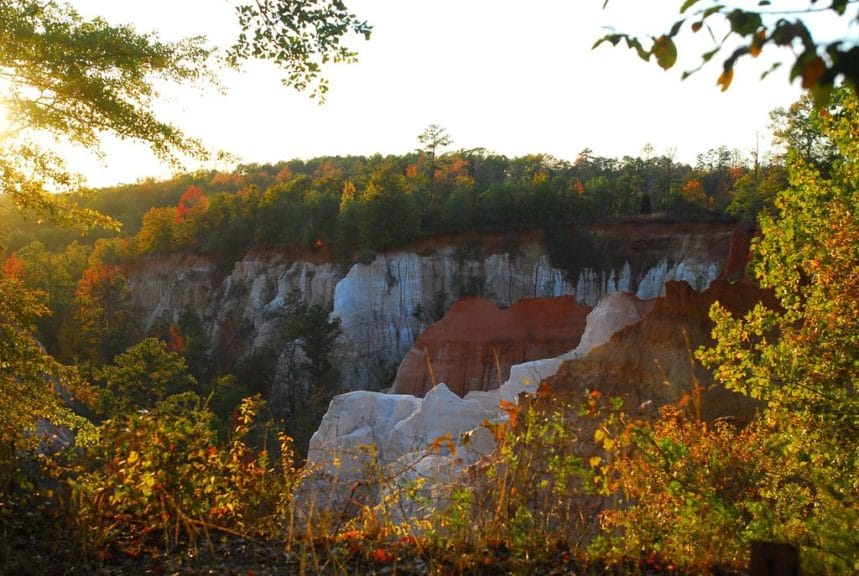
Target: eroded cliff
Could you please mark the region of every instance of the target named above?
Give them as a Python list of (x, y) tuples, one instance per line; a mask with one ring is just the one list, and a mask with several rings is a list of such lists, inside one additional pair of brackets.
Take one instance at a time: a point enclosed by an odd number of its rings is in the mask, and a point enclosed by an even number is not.
[[(340, 320), (343, 334), (340, 344), (341, 384), (344, 389), (377, 389), (390, 385), (399, 364), (421, 333), (463, 296), (480, 296), (504, 308), (523, 298), (570, 295), (583, 305), (592, 306), (606, 293), (630, 292), (641, 298), (659, 297), (667, 280), (684, 280), (698, 289), (704, 288), (722, 272), (722, 264), (730, 250), (734, 226), (729, 223), (661, 223), (640, 222), (579, 228), (576, 236), (589, 239), (580, 249), (588, 257), (565, 260), (541, 232), (489, 234), (429, 239), (401, 251), (367, 255), (360, 261), (345, 266), (313, 254), (302, 255), (274, 249), (251, 252), (236, 259), (183, 255), (140, 259), (126, 266), (134, 304), (140, 312), (142, 328), (148, 332), (160, 323), (176, 322), (184, 312), (191, 310), (201, 319), (214, 371), (228, 372), (258, 349), (281, 347), (279, 314), (288, 295), (295, 290), (306, 303), (327, 305)], [(565, 249), (575, 256), (577, 248), (573, 244)]]

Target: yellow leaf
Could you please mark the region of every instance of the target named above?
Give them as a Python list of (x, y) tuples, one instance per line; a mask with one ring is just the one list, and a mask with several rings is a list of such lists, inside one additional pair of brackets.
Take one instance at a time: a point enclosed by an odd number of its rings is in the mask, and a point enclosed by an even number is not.
[(605, 432), (601, 429), (597, 429), (594, 434), (594, 441), (598, 443), (602, 441), (606, 436)]
[(594, 455), (596, 456), (592, 456), (589, 460), (589, 463), (592, 468), (596, 468), (602, 462), (602, 458), (599, 456)]
[(604, 449), (609, 450), (614, 446), (615, 442), (614, 440), (610, 438), (606, 438), (603, 443)]
[(136, 462), (139, 458), (139, 456), (138, 452), (132, 450), (129, 454), (127, 460), (127, 464), (132, 464)]

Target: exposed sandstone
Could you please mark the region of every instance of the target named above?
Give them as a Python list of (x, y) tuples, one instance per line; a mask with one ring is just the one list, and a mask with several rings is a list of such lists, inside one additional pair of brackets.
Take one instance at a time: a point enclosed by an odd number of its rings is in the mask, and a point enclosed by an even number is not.
[(712, 344), (711, 333), (713, 324), (709, 317), (709, 309), (716, 300), (733, 313), (742, 313), (767, 296), (761, 290), (744, 283), (732, 283), (718, 279), (705, 292), (695, 292), (686, 283), (674, 282), (666, 284), (666, 296), (657, 300), (652, 311), (639, 322), (619, 331), (605, 344), (592, 350), (587, 356), (564, 363), (555, 375), (547, 380), (557, 400), (575, 402), (582, 399), (585, 390), (597, 390), (605, 396), (619, 396), (625, 399), (625, 409), (633, 411), (644, 405), (652, 409), (669, 402), (676, 402), (696, 385), (701, 388), (701, 416), (707, 419), (729, 416), (741, 421), (749, 420), (757, 405), (743, 395), (731, 392), (714, 383), (710, 373), (694, 359), (694, 351), (701, 346)]
[(585, 356), (596, 347), (605, 343), (620, 329), (640, 321), (653, 307), (656, 300), (641, 300), (631, 295), (623, 293), (606, 294), (594, 309), (588, 314), (584, 333), (577, 347), (557, 357), (541, 359), (515, 365), (511, 368), (509, 380), (505, 383), (505, 389), (514, 390), (514, 386), (521, 386), (523, 390), (533, 391), (538, 383), (555, 374), (564, 362)]
[(555, 298), (540, 298), (520, 300), (508, 308), (500, 308), (484, 298), (466, 298), (455, 303), (440, 321), (431, 326), (419, 336), (401, 364), (391, 391), (395, 393), (422, 396), (438, 382), (444, 382), (454, 392), (462, 396), (471, 391), (496, 389), (508, 377), (511, 365), (556, 356), (575, 347), (583, 335), (588, 308), (579, 304), (570, 296)]
[[(579, 348), (564, 355), (573, 360), (549, 359), (514, 367), (511, 378), (495, 391), (472, 391), (461, 399), (441, 383), (423, 399), (405, 395), (366, 393), (335, 398), (313, 442), (309, 462), (311, 469), (338, 473), (314, 474), (312, 487), (336, 506), (341, 506), (345, 488), (363, 479), (367, 459), (363, 455), (354, 463), (345, 463), (354, 454), (355, 437), (372, 444), (371, 450), (382, 473), (381, 494), (403, 494), (394, 487), (422, 478), (422, 497), (430, 504), (444, 503), (448, 487), (466, 467), (490, 455), (496, 445), (482, 422), (503, 420), (506, 414), (498, 406), (500, 400), (517, 401), (521, 392), (535, 392), (540, 381), (527, 375), (559, 371), (546, 380), (554, 394), (538, 401), (552, 407), (561, 402), (580, 403), (585, 390), (598, 390), (605, 396), (620, 396), (628, 413), (652, 414), (659, 405), (677, 401), (696, 384), (701, 387), (701, 416), (708, 420), (728, 416), (741, 423), (748, 420), (758, 406), (754, 401), (714, 385), (709, 373), (692, 361), (692, 350), (710, 341), (709, 307), (717, 300), (734, 313), (742, 313), (767, 295), (746, 284), (717, 281), (705, 293), (698, 293), (685, 283), (668, 283), (665, 297), (646, 303), (627, 295), (606, 295), (588, 317), (588, 326)], [(377, 425), (369, 416), (378, 402), (401, 406), (398, 419), (382, 418)], [(407, 499), (396, 506), (405, 515), (426, 512)], [(592, 436), (593, 420), (582, 421), (585, 445)], [(435, 439), (447, 436), (453, 445), (435, 443), (442, 449), (429, 449)], [(379, 492), (368, 494), (365, 503), (373, 504)], [(626, 326), (610, 336), (613, 327)], [(696, 402), (688, 402), (689, 410), (695, 409)]]
[(465, 237), (426, 239), (409, 249), (375, 255), (372, 260), (345, 268), (320, 254), (301, 254), (285, 248), (252, 251), (232, 261), (225, 256), (174, 255), (142, 258), (126, 266), (134, 305), (140, 313), (142, 329), (147, 332), (160, 323), (175, 321), (188, 309), (199, 315), (208, 340), (213, 372), (228, 372), (255, 351), (273, 346), (278, 342), (278, 311), (289, 292), (298, 291), (307, 303), (332, 306), (344, 329), (338, 357), (343, 360), (342, 387), (346, 389), (377, 389), (390, 384), (393, 373), (420, 333), (464, 295), (480, 295), (502, 307), (524, 298), (570, 295), (586, 306), (593, 306), (605, 293), (630, 292), (643, 299), (659, 296), (666, 280), (684, 280), (701, 289), (721, 273), (734, 226), (729, 223), (659, 223), (644, 221), (635, 223), (609, 224), (584, 227), (602, 246), (595, 269), (584, 268), (571, 274), (552, 265), (542, 235), (534, 231), (521, 234), (477, 234)]
[[(311, 440), (308, 456), (308, 468), (313, 471), (302, 489), (302, 496), (331, 509), (348, 509), (344, 502), (354, 500), (359, 496), (349, 493), (349, 486), (364, 485), (368, 470), (380, 471), (387, 486), (381, 486), (382, 492), (391, 495), (402, 493), (396, 487), (420, 478), (426, 482), (423, 496), (436, 504), (444, 499), (446, 486), (465, 468), (491, 453), (496, 446), (493, 436), (482, 422), (506, 420), (507, 414), (499, 405), (501, 400), (516, 403), (521, 393), (534, 393), (540, 380), (521, 377), (542, 369), (546, 374), (555, 373), (562, 359), (547, 359), (513, 367), (513, 376), (498, 389), (487, 391), (471, 391), (462, 399), (442, 383), (432, 388), (423, 399), (410, 395), (369, 392), (354, 392), (337, 396), (331, 403), (318, 430)], [(576, 356), (607, 340), (615, 330), (634, 321), (649, 310), (651, 304), (625, 294), (606, 295), (587, 317), (585, 336), (577, 349), (569, 352), (564, 356)], [(397, 506), (400, 512), (414, 511), (414, 502), (402, 502)], [(361, 493), (365, 503), (374, 503), (379, 493)]]

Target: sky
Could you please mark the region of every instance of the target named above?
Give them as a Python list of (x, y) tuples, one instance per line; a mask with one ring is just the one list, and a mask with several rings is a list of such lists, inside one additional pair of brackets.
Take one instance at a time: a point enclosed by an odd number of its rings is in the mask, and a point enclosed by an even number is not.
[[(722, 64), (715, 61), (685, 81), (681, 71), (696, 67), (708, 45), (703, 34), (680, 36), (678, 65), (666, 72), (623, 47), (591, 47), (610, 28), (646, 36), (665, 31), (678, 17), (679, 0), (611, 0), (605, 9), (601, 0), (347, 0), (346, 6), (375, 27), (370, 40), (356, 39), (349, 44), (359, 52), (358, 64), (335, 65), (325, 70), (331, 86), (324, 105), (281, 85), (279, 71), (268, 63), (251, 63), (242, 71), (221, 70), (222, 93), (211, 87), (168, 87), (156, 109), (190, 135), (201, 139), (212, 151), (226, 151), (244, 163), (262, 163), (327, 155), (403, 154), (418, 148), (417, 136), (430, 124), (442, 125), (453, 139), (452, 149), (482, 148), (509, 156), (544, 153), (572, 162), (585, 147), (605, 157), (638, 156), (649, 143), (657, 154), (673, 153), (676, 160), (693, 163), (697, 154), (724, 145), (747, 156), (758, 146), (763, 155), (769, 148), (769, 112), (797, 100), (801, 89), (781, 70), (760, 81), (766, 62), (741, 59), (731, 88), (724, 93), (715, 85)], [(71, 3), (85, 16), (100, 15), (115, 23), (131, 23), (140, 31), (157, 33), (165, 41), (203, 33), (215, 44), (227, 47), (238, 31), (229, 0), (148, 0), (142, 3), (111, 0), (75, 0)], [(102, 160), (85, 153), (72, 152), (70, 162), (94, 186), (130, 183), (148, 177), (168, 177), (171, 169), (159, 163), (144, 147), (107, 138)], [(205, 166), (228, 170), (233, 165), (217, 163)]]

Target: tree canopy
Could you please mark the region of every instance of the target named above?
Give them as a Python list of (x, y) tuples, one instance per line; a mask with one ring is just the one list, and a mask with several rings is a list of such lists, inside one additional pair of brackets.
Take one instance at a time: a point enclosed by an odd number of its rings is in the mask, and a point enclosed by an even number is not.
[(343, 39), (350, 33), (370, 38), (372, 27), (349, 12), (344, 2), (337, 0), (267, 0), (263, 2), (243, 3), (236, 6), (236, 11), (242, 32), (227, 54), (228, 61), (233, 64), (251, 58), (261, 58), (273, 61), (287, 74), (283, 79), (284, 84), (300, 90), (312, 88), (311, 95), (323, 99), (328, 89), (328, 82), (321, 72), (322, 66), (329, 63), (354, 62), (358, 54), (343, 44)]
[[(859, 47), (854, 39), (842, 38), (830, 41), (815, 39), (813, 32), (802, 17), (813, 12), (829, 11), (843, 18), (855, 18), (849, 8), (856, 0), (832, 0), (828, 6), (820, 6), (817, 0), (807, 0), (806, 7), (797, 9), (783, 1), (759, 0), (755, 9), (745, 9), (724, 4), (715, 0), (683, 0), (679, 10), (681, 18), (671, 24), (666, 32), (653, 35), (648, 48), (639, 37), (624, 33), (610, 33), (596, 41), (594, 48), (606, 42), (616, 46), (622, 41), (645, 61), (653, 60), (666, 71), (676, 65), (678, 49), (675, 39), (682, 30), (688, 29), (695, 33), (706, 31), (712, 40), (712, 47), (701, 56), (701, 66), (683, 73), (684, 78), (694, 73), (717, 55), (725, 54), (717, 84), (726, 91), (732, 82), (736, 63), (743, 57), (757, 57), (763, 53), (780, 49), (791, 53), (790, 82), (800, 77), (803, 88), (811, 91), (819, 102), (825, 102), (841, 78), (855, 88), (859, 86)], [(763, 73), (764, 77), (783, 64), (779, 61)]]
[(836, 104), (821, 113), (814, 124), (831, 145), (833, 159), (831, 171), (825, 175), (801, 147), (789, 149), (789, 186), (777, 195), (775, 214), (763, 213), (759, 221), (762, 234), (753, 247), (754, 262), (752, 270), (760, 285), (773, 291), (779, 306), (758, 305), (743, 318), (734, 318), (717, 304), (712, 311), (717, 347), (701, 354), (716, 376), (726, 387), (768, 402), (763, 416), (772, 438), (767, 449), (779, 464), (768, 470), (762, 482), (769, 490), (769, 502), (756, 512), (757, 528), (766, 527), (766, 537), (801, 543), (810, 553), (815, 570), (825, 573), (845, 573), (856, 569), (857, 534), (856, 447), (859, 436), (859, 402), (856, 395), (859, 378), (859, 229), (855, 215), (859, 206), (859, 102), (852, 91), (839, 90), (832, 96)]
[[(81, 182), (47, 142), (73, 143), (98, 152), (104, 135), (147, 143), (160, 158), (176, 162), (181, 156), (204, 157), (204, 145), (158, 115), (154, 108), (161, 83), (190, 83), (215, 80), (217, 48), (208, 45), (205, 37), (190, 37), (177, 42), (163, 42), (153, 33), (142, 33), (127, 25), (114, 25), (101, 18), (85, 19), (69, 3), (53, 1), (15, 0), (0, 4), (0, 105), (7, 116), (0, 146), (0, 193), (10, 198), (16, 207), (36, 212), (40, 217), (67, 224), (116, 225), (93, 211), (85, 211), (51, 193), (74, 191)], [(355, 61), (355, 53), (342, 43), (349, 33), (369, 38), (371, 27), (348, 12), (343, 2), (327, 0), (277, 0), (234, 4), (241, 34), (225, 54), (226, 62), (235, 67), (247, 59), (268, 59), (285, 71), (284, 83), (300, 90), (312, 88), (312, 95), (323, 96), (328, 86), (320, 71), (323, 64)]]
[(186, 136), (178, 127), (160, 120), (152, 108), (157, 95), (156, 79), (183, 82), (200, 80), (208, 75), (207, 61), (211, 53), (201, 38), (190, 38), (177, 43), (165, 43), (150, 35), (142, 34), (127, 26), (114, 26), (99, 18), (86, 20), (67, 4), (29, 0), (3, 2), (0, 9), (0, 78), (3, 87), (0, 103), (5, 110), (7, 124), (0, 150), (0, 189), (17, 207), (36, 211), (40, 216), (68, 223), (110, 224), (92, 211), (82, 211), (52, 193), (74, 190), (80, 182), (67, 168), (61, 157), (44, 144), (50, 140), (80, 145), (97, 151), (105, 133), (145, 142), (163, 159), (179, 154), (202, 155), (203, 149), (199, 142)]

